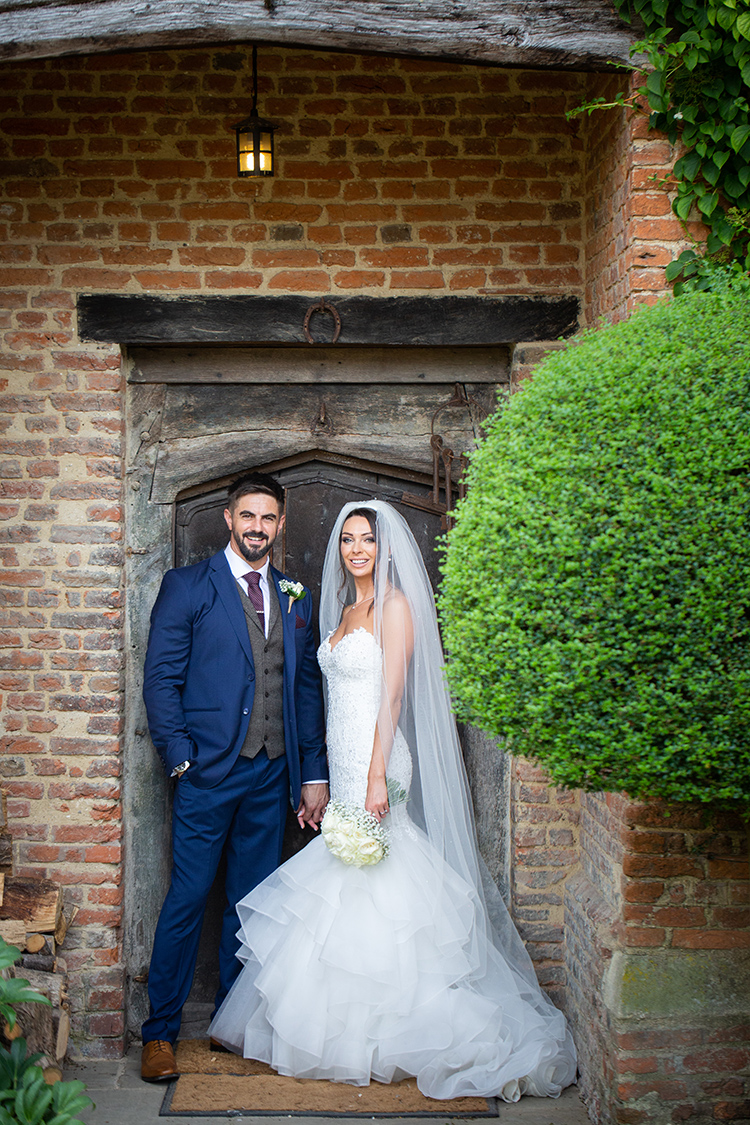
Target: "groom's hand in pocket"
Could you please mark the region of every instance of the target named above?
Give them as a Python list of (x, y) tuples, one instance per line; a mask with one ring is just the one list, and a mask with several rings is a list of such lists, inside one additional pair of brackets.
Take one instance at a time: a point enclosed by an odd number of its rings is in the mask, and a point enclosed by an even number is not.
[(301, 801), (296, 813), (299, 824), (302, 829), (306, 823), (317, 831), (323, 817), (329, 798), (328, 784), (322, 783), (315, 783), (313, 784), (303, 784), (301, 792)]

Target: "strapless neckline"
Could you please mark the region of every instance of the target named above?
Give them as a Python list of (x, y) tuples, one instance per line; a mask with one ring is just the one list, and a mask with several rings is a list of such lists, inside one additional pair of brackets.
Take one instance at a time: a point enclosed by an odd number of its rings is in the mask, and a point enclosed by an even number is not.
[(359, 626), (350, 633), (345, 633), (335, 645), (331, 645), (331, 639), (333, 632), (326, 637), (323, 644), (328, 647), (329, 652), (332, 653), (348, 638), (356, 637), (359, 633), (370, 637), (378, 649), (380, 648), (373, 634), (363, 626)]

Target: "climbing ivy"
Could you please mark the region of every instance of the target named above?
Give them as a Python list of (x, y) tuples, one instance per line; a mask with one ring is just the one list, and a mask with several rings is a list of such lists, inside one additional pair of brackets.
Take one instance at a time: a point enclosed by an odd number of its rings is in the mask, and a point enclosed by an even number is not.
[[(621, 95), (612, 103), (640, 109), (648, 105), (650, 127), (666, 134), (673, 145), (679, 141), (686, 151), (676, 160), (671, 177), (677, 184), (673, 210), (684, 224), (695, 207), (710, 230), (705, 244), (696, 243), (666, 268), (667, 280), (675, 282), (675, 294), (685, 289), (711, 289), (717, 261), (738, 274), (750, 269), (750, 0), (613, 0), (621, 16), (629, 21), (635, 16), (641, 20), (647, 36), (633, 46), (631, 54), (645, 56), (646, 64), (635, 68), (644, 80), (634, 96)], [(579, 108), (589, 112), (608, 103), (601, 97)]]

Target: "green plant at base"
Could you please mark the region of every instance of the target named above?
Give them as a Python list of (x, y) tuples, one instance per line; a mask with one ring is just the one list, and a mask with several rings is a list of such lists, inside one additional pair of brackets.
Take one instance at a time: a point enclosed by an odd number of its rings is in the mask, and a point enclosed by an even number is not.
[[(41, 1054), (28, 1055), (26, 1039), (19, 1037), (11, 1042), (10, 1049), (0, 1046), (0, 1125), (73, 1125), (80, 1120), (77, 1115), (94, 1104), (84, 1095), (85, 1085), (79, 1081), (59, 1081), (50, 1086), (45, 1083), (43, 1070), (38, 1064)], [(16, 1024), (15, 1005), (29, 1002), (49, 1004), (49, 1000), (31, 989), (27, 980), (0, 976), (0, 1013), (11, 1030)], [(0, 970), (8, 970), (20, 956), (20, 950), (0, 939)]]
[(458, 505), (456, 526), (449, 534), (440, 607), (449, 659), (449, 677), (459, 716), (506, 740), (507, 748), (540, 760), (556, 784), (681, 801), (749, 800), (750, 789), (750, 301), (728, 279), (723, 292), (690, 294), (637, 312), (626, 322), (585, 335), (581, 341), (546, 359), (530, 383), (490, 422), (486, 439), (471, 458), (467, 498)]
[[(13, 1029), (16, 1022), (15, 1005), (28, 1002), (35, 1002), (49, 1005), (50, 1001), (31, 989), (28, 981), (18, 978), (0, 976), (0, 1015), (7, 1023), (9, 1030)], [(22, 954), (17, 947), (9, 945), (0, 937), (0, 973), (10, 968)]]
[(679, 141), (688, 150), (676, 161), (672, 173), (678, 191), (672, 205), (676, 215), (685, 223), (695, 207), (709, 230), (705, 249), (697, 242), (666, 267), (667, 280), (674, 282), (675, 294), (694, 289), (710, 290), (713, 274), (705, 264), (715, 258), (722, 262), (737, 261), (745, 272), (750, 268), (750, 241), (747, 219), (750, 214), (750, 105), (747, 100), (750, 83), (750, 4), (743, 0), (613, 0), (619, 13), (628, 20), (633, 13), (643, 21), (647, 37), (634, 45), (631, 52), (645, 54), (649, 66), (639, 71), (645, 80), (632, 100), (621, 94), (610, 104), (600, 97), (573, 112), (592, 111), (608, 104), (627, 105), (638, 110), (641, 98), (650, 109), (649, 126), (666, 134), (673, 145)]

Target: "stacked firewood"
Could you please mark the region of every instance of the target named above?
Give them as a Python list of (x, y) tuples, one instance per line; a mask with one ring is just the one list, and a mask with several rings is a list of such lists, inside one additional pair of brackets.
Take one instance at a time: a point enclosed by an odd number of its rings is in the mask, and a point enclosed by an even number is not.
[(12, 873), (12, 849), (4, 847), (8, 839), (5, 794), (0, 795), (0, 937), (21, 950), (20, 960), (7, 972), (12, 976), (28, 980), (32, 989), (49, 999), (50, 1005), (27, 1003), (17, 1006), (17, 1021), (13, 1029), (2, 1026), (2, 1038), (6, 1041), (24, 1036), (30, 1051), (41, 1053), (46, 1080), (53, 1081), (62, 1076), (60, 1065), (66, 1053), (70, 1023), (67, 989), (67, 966), (59, 951), (73, 915), (67, 918), (63, 912), (62, 886), (48, 879), (16, 876)]

